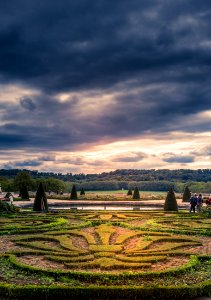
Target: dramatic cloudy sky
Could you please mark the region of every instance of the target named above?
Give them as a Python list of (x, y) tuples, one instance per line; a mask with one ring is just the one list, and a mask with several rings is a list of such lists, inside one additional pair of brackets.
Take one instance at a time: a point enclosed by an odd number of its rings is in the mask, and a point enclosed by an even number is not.
[(75, 1), (59, 0), (10, 0), (0, 2), (0, 168), (18, 168), (37, 169), (42, 171), (98, 173), (119, 168), (206, 168), (211, 167), (211, 0), (114, 0), (79, 0)]

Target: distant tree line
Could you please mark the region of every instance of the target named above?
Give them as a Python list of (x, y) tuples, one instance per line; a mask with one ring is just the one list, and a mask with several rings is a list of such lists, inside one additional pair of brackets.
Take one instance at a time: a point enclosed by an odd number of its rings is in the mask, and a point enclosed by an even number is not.
[(158, 170), (154, 169), (143, 169), (139, 170), (135, 169), (120, 169), (113, 171), (109, 172), (105, 172), (98, 174), (85, 174), (81, 173), (79, 174), (65, 173), (67, 174), (48, 172), (41, 172), (34, 170), (28, 170), (12, 169), (8, 170), (4, 169), (0, 169), (0, 177), (5, 177), (9, 179), (14, 179), (20, 171), (25, 171), (30, 174), (33, 179), (46, 178), (52, 178), (61, 180), (66, 182), (72, 182), (107, 181), (129, 182), (134, 181), (173, 181), (186, 182), (190, 181), (197, 182), (206, 182), (211, 181), (211, 169), (200, 169), (196, 170), (186, 169), (179, 169), (175, 170), (161, 169)]
[(125, 180), (98, 180), (88, 181), (84, 180), (72, 181), (71, 180), (67, 181), (52, 177), (42, 177), (32, 178), (31, 172), (25, 171), (19, 171), (14, 177), (10, 178), (6, 176), (0, 176), (0, 182), (3, 192), (19, 192), (26, 186), (29, 191), (36, 191), (41, 181), (46, 191), (57, 193), (65, 192), (70, 193), (74, 184), (79, 192), (82, 188), (86, 191), (109, 190), (129, 190), (129, 189), (133, 190), (137, 187), (140, 191), (167, 191), (171, 188), (173, 188), (175, 192), (183, 192), (186, 186), (188, 186), (191, 192), (211, 193), (211, 181), (203, 182), (196, 181), (160, 180), (145, 181)]

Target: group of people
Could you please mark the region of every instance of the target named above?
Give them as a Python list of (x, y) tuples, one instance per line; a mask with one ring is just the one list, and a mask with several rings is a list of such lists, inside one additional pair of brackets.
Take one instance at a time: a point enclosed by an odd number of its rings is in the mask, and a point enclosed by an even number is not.
[(200, 213), (202, 211), (203, 199), (202, 194), (197, 195), (196, 193), (192, 195), (190, 199), (190, 214), (193, 210), (194, 214), (197, 207), (197, 211)]

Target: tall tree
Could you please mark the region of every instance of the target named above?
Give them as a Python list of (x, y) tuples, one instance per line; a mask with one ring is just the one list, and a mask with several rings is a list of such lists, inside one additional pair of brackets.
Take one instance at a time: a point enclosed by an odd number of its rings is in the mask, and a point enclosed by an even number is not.
[(77, 200), (77, 192), (76, 187), (74, 184), (71, 191), (70, 199), (73, 200)]
[(164, 205), (164, 211), (178, 211), (178, 207), (174, 191), (173, 192), (173, 188), (170, 188), (167, 194), (166, 199)]
[(183, 197), (182, 198), (182, 202), (189, 202), (191, 197), (191, 193), (187, 185), (184, 190)]
[(42, 182), (40, 182), (40, 183), (37, 190), (34, 202), (33, 211), (48, 211), (48, 206), (47, 199)]
[(135, 187), (133, 195), (133, 199), (136, 200), (136, 199), (140, 199), (140, 195), (138, 187)]
[(19, 190), (24, 186), (30, 187), (31, 188), (33, 184), (33, 180), (29, 173), (25, 171), (22, 171), (18, 173), (14, 179), (14, 183), (15, 187)]
[(54, 192), (58, 191), (63, 190), (65, 189), (65, 185), (64, 181), (54, 178), (48, 178), (43, 181), (43, 182), (45, 186), (46, 190), (46, 191), (51, 190), (53, 192)]

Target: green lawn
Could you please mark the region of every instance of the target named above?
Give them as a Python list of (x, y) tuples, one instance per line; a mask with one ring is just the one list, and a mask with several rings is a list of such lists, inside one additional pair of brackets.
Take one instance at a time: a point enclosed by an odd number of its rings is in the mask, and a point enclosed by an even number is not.
[[(101, 191), (103, 190), (98, 191), (94, 190), (96, 191), (86, 191), (86, 194), (99, 194), (112, 195), (121, 194), (126, 195), (128, 191), (129, 190), (111, 190)], [(152, 195), (150, 194), (159, 195), (166, 195), (167, 193), (168, 192), (154, 191), (140, 191), (139, 190), (140, 194)]]

